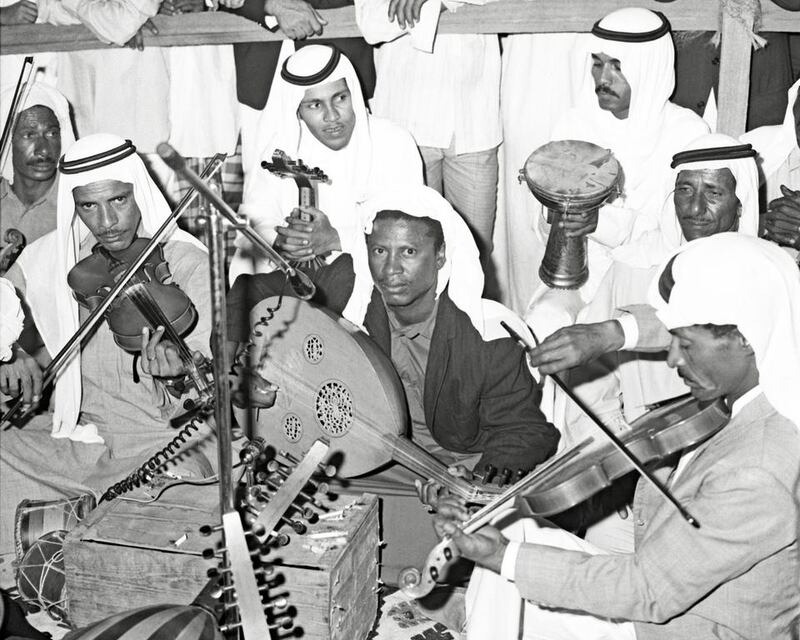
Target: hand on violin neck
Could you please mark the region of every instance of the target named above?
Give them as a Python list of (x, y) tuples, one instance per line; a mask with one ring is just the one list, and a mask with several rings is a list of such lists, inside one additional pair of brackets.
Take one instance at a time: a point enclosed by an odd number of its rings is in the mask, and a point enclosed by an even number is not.
[[(145, 327), (142, 331), (141, 366), (143, 372), (154, 377), (172, 378), (184, 375), (188, 372), (188, 367), (181, 357), (178, 347), (168, 340), (163, 339), (165, 331), (164, 327), (159, 327), (151, 334), (149, 328)], [(195, 351), (192, 355), (195, 364), (201, 364), (205, 359), (202, 353)]]
[(542, 341), (540, 345), (530, 350), (529, 359), (531, 366), (538, 368), (541, 374), (552, 374), (585, 364), (607, 353), (620, 349), (624, 345), (625, 337), (620, 323), (614, 319), (602, 322), (587, 324), (577, 324), (559, 329)]
[[(326, 214), (314, 207), (304, 206), (294, 209), (290, 217), (284, 218), (288, 226), (280, 226), (276, 227), (277, 236), (275, 242), (275, 248), (281, 252), (285, 258), (292, 260), (306, 260), (341, 249), (341, 244), (338, 232), (331, 224)], [(311, 220), (304, 220), (300, 218), (301, 213), (306, 215)]]
[(438, 513), (434, 517), (434, 528), (439, 538), (450, 537), (463, 556), (499, 574), (508, 541), (497, 528), (490, 526), (485, 526), (475, 533), (465, 535), (461, 529), (461, 524), (469, 518), (469, 513), (463, 499), (450, 496), (440, 500), (437, 507)]

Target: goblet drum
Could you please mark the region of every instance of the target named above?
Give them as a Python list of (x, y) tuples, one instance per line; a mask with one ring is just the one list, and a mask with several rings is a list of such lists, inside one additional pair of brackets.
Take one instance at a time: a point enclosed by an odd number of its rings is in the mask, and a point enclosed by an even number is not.
[(611, 151), (589, 142), (576, 140), (562, 140), (548, 142), (534, 151), (527, 160), (524, 168), (520, 170), (520, 181), (524, 179), (532, 193), (548, 210), (548, 221), (552, 224), (539, 273), (541, 279), (550, 288), (577, 289), (588, 280), (587, 236), (567, 237), (559, 222), (571, 214), (596, 213), (600, 206), (612, 196), (617, 194), (621, 174), (620, 165)]

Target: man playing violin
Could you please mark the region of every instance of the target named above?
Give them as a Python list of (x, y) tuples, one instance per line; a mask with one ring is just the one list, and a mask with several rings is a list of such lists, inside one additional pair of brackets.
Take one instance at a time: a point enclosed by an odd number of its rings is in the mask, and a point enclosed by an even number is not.
[(708, 439), (684, 451), (679, 459), (665, 460), (653, 472), (700, 525), (693, 528), (670, 502), (640, 479), (634, 500), (635, 550), (627, 554), (608, 554), (549, 526), (544, 520), (529, 524), (524, 542), (510, 542), (498, 529), (488, 526), (471, 535), (464, 535), (457, 524), (468, 515), (458, 498), (442, 499), (434, 524), (439, 536), (450, 536), (462, 553), (479, 565), (467, 595), (467, 638), (517, 638), (499, 633), (485, 634), (487, 615), (498, 618), (498, 609), (486, 609), (502, 598), (524, 597), (525, 629), (540, 638), (760, 638), (796, 638), (800, 596), (797, 586), (798, 564), (797, 523), (800, 507), (800, 399), (800, 276), (792, 259), (775, 244), (739, 233), (720, 233), (685, 244), (660, 267), (647, 297), (671, 337), (668, 360), (699, 401), (722, 399), (731, 411), (731, 420)]
[[(3, 431), (0, 453), (2, 553), (13, 547), (13, 515), (16, 504), (23, 499), (46, 500), (100, 492), (129, 474), (149, 456), (166, 445), (176, 434), (167, 421), (181, 411), (182, 402), (172, 383), (183, 378), (191, 364), (179, 356), (178, 345), (163, 339), (165, 327), (135, 327), (133, 335), (141, 332), (141, 355), (134, 355), (117, 346), (112, 330), (104, 320), (61, 369), (56, 380), (53, 411), (36, 416), (21, 428)], [(89, 310), (79, 306), (66, 280), (75, 265), (99, 248), (115, 255), (129, 248), (137, 237), (150, 237), (171, 211), (130, 142), (109, 134), (94, 134), (75, 143), (59, 163), (58, 228), (27, 247), (6, 275), (27, 303), (46, 346), (46, 359), (54, 355), (74, 334)], [(178, 229), (170, 234), (162, 246), (170, 277), (190, 299), (197, 312), (197, 323), (184, 338), (195, 354), (209, 354), (210, 298), (206, 252), (200, 243)], [(36, 404), (41, 393), (42, 373), (38, 362), (16, 346), (14, 360), (0, 366), (0, 384), (4, 393), (23, 395), (25, 403)], [(205, 474), (211, 469), (201, 449), (211, 433), (204, 425), (190, 441), (179, 465), (170, 465), (169, 472), (178, 475)]]

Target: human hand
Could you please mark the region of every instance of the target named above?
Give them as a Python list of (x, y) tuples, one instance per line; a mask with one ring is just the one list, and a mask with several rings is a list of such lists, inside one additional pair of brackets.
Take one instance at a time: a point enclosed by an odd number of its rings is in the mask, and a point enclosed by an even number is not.
[[(181, 357), (178, 347), (168, 340), (162, 340), (166, 328), (158, 327), (151, 337), (150, 328), (144, 327), (142, 331), (141, 350), (141, 366), (144, 373), (154, 377), (173, 378), (187, 374), (188, 368)], [(195, 364), (202, 364), (205, 358), (198, 350), (191, 355)]]
[(148, 18), (135, 34), (124, 46), (141, 51), (144, 49), (144, 33), (148, 31), (150, 35), (158, 35), (158, 30), (154, 23)]
[(528, 356), (531, 366), (538, 368), (541, 374), (553, 374), (577, 366), (585, 364), (605, 354), (622, 348), (625, 339), (620, 323), (614, 319), (602, 322), (587, 324), (577, 324), (562, 328), (550, 335), (538, 346), (530, 350)]
[[(327, 216), (321, 211), (314, 207), (300, 207), (293, 210), (292, 215), (286, 218), (287, 226), (276, 226), (277, 237), (274, 245), (289, 260), (307, 261), (319, 256), (341, 248), (338, 232), (331, 225)], [(302, 212), (312, 217), (310, 221), (302, 221), (298, 215)]]
[(411, 28), (419, 21), (421, 9), (426, 0), (390, 0), (388, 8), (388, 17), (390, 22), (397, 21), (399, 28)]
[(594, 209), (581, 213), (573, 213), (563, 214), (560, 218), (559, 223), (559, 227), (563, 229), (566, 237), (578, 237), (585, 236), (592, 233), (596, 230), (598, 222), (598, 210)]
[(469, 513), (462, 498), (449, 497), (439, 500), (438, 512), (433, 521), (435, 531), (440, 538), (450, 537), (463, 556), (499, 574), (508, 541), (497, 528), (488, 525), (471, 534), (465, 534), (461, 529), (461, 523), (468, 519)]
[(231, 401), (236, 407), (244, 409), (250, 408), (261, 409), (271, 408), (275, 404), (278, 386), (270, 382), (259, 373), (250, 369), (244, 370), (240, 369), (238, 377), (232, 383), (234, 387), (231, 394)]
[[(420, 480), (415, 480), (414, 484), (421, 502), (425, 505), (429, 507), (428, 511), (432, 513), (436, 510), (439, 500), (450, 495), (449, 489), (441, 484), (433, 480), (429, 480), (424, 483)], [(450, 465), (447, 470), (448, 474), (456, 478), (461, 478), (467, 480), (471, 480), (473, 476), (471, 471), (462, 465)]]
[(794, 191), (781, 184), (782, 197), (772, 200), (768, 205), (765, 222), (764, 237), (775, 242), (780, 245), (791, 247), (800, 250), (800, 190)]
[(13, 359), (0, 365), (0, 392), (9, 396), (15, 396), (22, 395), (23, 402), (26, 408), (39, 402), (41, 398), (43, 378), (42, 370), (34, 358), (17, 345), (13, 345)]
[(185, 13), (202, 12), (205, 10), (205, 0), (163, 0), (158, 13), (171, 16), (176, 15), (180, 15)]
[(35, 23), (38, 15), (38, 8), (35, 2), (28, 0), (21, 0), (20, 2), (0, 8), (0, 25), (6, 26)]
[(244, 0), (219, 0), (219, 4), (228, 8), (233, 9), (238, 9), (242, 7), (244, 3)]
[(265, 14), (275, 16), (280, 28), (288, 38), (295, 40), (301, 40), (314, 35), (320, 36), (327, 22), (316, 9), (304, 0), (265, 0)]

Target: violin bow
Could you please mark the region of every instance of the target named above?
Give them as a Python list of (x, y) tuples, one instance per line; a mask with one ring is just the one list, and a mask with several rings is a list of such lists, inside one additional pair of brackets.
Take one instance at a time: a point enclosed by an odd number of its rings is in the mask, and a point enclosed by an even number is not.
[(26, 56), (24, 60), (12, 99), (11, 106), (2, 131), (2, 137), (0, 137), (0, 171), (4, 168), (8, 157), (9, 143), (12, 138), (14, 128), (16, 125), (21, 105), (23, 104), (33, 84), (29, 81), (33, 71), (33, 56)]
[[(568, 386), (557, 374), (549, 374), (554, 383), (569, 397), (610, 440), (614, 446), (649, 483), (666, 499), (671, 502), (685, 520), (695, 528), (700, 528), (700, 522), (680, 503), (666, 486), (650, 472), (643, 465), (638, 459), (625, 445)], [(533, 348), (512, 328), (504, 321), (500, 321), (501, 325), (508, 333), (528, 354)], [(540, 342), (533, 331), (528, 327), (537, 347)]]

